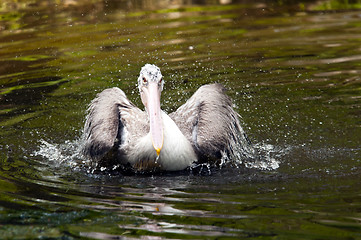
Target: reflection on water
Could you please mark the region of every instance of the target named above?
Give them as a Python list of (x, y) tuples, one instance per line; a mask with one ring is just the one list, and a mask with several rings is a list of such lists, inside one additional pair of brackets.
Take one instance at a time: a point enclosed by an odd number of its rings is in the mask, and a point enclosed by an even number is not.
[[(356, 1), (281, 1), (262, 3), (243, 1), (196, 1), (138, 1), (5, 1), (0, 4), (0, 216), (2, 238), (131, 238), (198, 238), (210, 239), (221, 238), (356, 239), (361, 238), (359, 177), (361, 173), (360, 142), (361, 131), (360, 64), (360, 12)], [(92, 167), (78, 152), (86, 108), (97, 92), (109, 87), (119, 86), (136, 105), (142, 106), (136, 86), (136, 79), (140, 68), (146, 63), (153, 63), (161, 67), (165, 80), (165, 90), (162, 95), (162, 108), (169, 112), (173, 111), (187, 100), (198, 87), (206, 83), (219, 82), (225, 85), (234, 102), (234, 107), (242, 117), (242, 124), (257, 153), (255, 159), (239, 161), (217, 168), (205, 166), (203, 170), (174, 173), (123, 176), (115, 171), (94, 172)]]

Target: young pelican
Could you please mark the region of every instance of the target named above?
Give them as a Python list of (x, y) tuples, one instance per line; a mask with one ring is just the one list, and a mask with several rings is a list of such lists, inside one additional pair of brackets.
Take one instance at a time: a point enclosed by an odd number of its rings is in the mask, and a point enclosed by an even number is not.
[(160, 69), (156, 65), (147, 64), (141, 69), (138, 81), (138, 86), (142, 102), (145, 107), (145, 111), (140, 110), (128, 99), (122, 90), (117, 87), (106, 89), (97, 95), (90, 105), (84, 128), (84, 143), (83, 150), (84, 154), (100, 165), (129, 167), (136, 171), (152, 171), (157, 170), (176, 171), (185, 169), (193, 164), (219, 160), (223, 157), (250, 156), (253, 151), (239, 123), (238, 114), (233, 110), (231, 100), (225, 93), (225, 89), (219, 84), (211, 84), (200, 87), (186, 103), (168, 115), (160, 109), (160, 99), (164, 83)]

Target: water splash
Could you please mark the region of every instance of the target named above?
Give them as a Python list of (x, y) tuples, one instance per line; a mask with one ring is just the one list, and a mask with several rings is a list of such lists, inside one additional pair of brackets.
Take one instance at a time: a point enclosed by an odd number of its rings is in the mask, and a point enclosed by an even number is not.
[(269, 144), (261, 143), (260, 143), (253, 145), (253, 146), (255, 150), (255, 157), (251, 159), (247, 159), (243, 162), (245, 166), (245, 167), (263, 170), (274, 170), (278, 168), (279, 168), (280, 161), (277, 159), (281, 159), (282, 156), (286, 154), (289, 150), (288, 148), (281, 147), (277, 147), (273, 145)]
[(79, 146), (83, 143), (79, 140), (70, 141), (68, 140), (61, 144), (50, 143), (45, 140), (41, 139), (40, 142), (39, 149), (33, 152), (31, 155), (33, 157), (39, 156), (58, 167), (59, 166), (67, 166), (76, 169), (83, 167), (90, 164), (90, 161), (85, 159), (82, 154)]
[[(249, 169), (270, 170), (274, 170), (278, 168), (280, 163), (279, 159), (288, 152), (288, 148), (277, 147), (270, 144), (259, 143), (248, 147), (253, 151), (247, 151), (246, 153), (236, 146), (232, 150), (232, 155), (223, 152), (222, 157), (216, 165), (209, 163), (194, 163), (190, 168), (191, 172), (195, 172), (199, 170), (202, 172), (208, 172), (210, 175), (213, 168), (221, 169), (231, 165), (238, 168), (244, 167)], [(68, 140), (61, 144), (46, 142), (48, 141), (42, 139), (40, 142), (39, 149), (35, 151), (30, 155), (33, 157), (40, 157), (45, 161), (52, 164), (56, 167), (62, 166), (71, 168), (74, 170), (82, 170), (93, 174), (97, 168), (100, 172), (109, 171), (115, 171), (118, 169), (123, 169), (118, 165), (114, 165), (109, 169), (105, 167), (99, 168), (96, 163), (92, 162), (91, 160), (84, 157), (81, 151), (81, 147), (83, 143), (81, 139), (70, 141)]]

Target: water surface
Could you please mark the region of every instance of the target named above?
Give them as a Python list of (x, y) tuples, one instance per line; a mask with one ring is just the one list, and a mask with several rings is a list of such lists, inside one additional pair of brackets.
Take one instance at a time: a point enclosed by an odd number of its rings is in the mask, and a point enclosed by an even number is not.
[[(0, 235), (4, 238), (44, 238), (65, 239), (84, 238), (107, 239), (113, 238), (190, 239), (361, 239), (361, 192), (359, 187), (361, 170), (361, 109), (361, 12), (357, 3), (340, 1), (320, 2), (256, 3), (244, 1), (224, 5), (217, 3), (170, 5), (166, 2), (130, 1), (57, 2), (40, 0), (20, 2), (5, 1), (0, 7), (0, 217)], [(200, 85), (217, 82), (226, 86), (248, 136), (262, 157), (257, 163), (224, 166), (219, 169), (171, 174), (121, 176), (113, 172), (94, 173), (78, 150), (87, 106), (97, 93), (108, 87), (119, 86), (136, 105), (142, 106), (135, 83), (140, 68), (146, 63), (153, 63), (161, 67), (165, 82), (165, 89), (162, 94), (162, 108), (169, 113), (185, 102)]]

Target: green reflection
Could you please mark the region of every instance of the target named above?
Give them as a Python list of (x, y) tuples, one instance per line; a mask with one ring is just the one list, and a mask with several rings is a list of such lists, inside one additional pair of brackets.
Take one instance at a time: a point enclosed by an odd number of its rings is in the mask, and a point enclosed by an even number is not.
[[(358, 12), (350, 11), (319, 12), (319, 10), (357, 8), (359, 2), (328, 1), (336, 6), (328, 8), (314, 1), (275, 1), (267, 3), (254, 3), (218, 5), (218, 1), (207, 1), (210, 5), (195, 5), (163, 6), (161, 2), (147, 5), (147, 1), (131, 1), (132, 7), (122, 5), (123, 1), (6, 1), (1, 2), (0, 36), (0, 209), (1, 235), (5, 238), (155, 238), (252, 239), (360, 239), (359, 209), (360, 148), (360, 26)], [(165, 82), (165, 90), (162, 96), (162, 108), (170, 112), (185, 102), (201, 84), (220, 82), (226, 86), (242, 119), (242, 124), (253, 143), (266, 149), (265, 153), (280, 161), (280, 168), (273, 171), (225, 168), (212, 170), (210, 175), (184, 174), (157, 176), (122, 176), (105, 174), (94, 174), (77, 152), (87, 106), (97, 93), (108, 87), (121, 87), (135, 104), (141, 106), (136, 81), (141, 66), (149, 62), (161, 67)], [(37, 155), (38, 150), (44, 150), (48, 155)]]
[(334, 10), (353, 9), (361, 9), (361, 1), (357, 0), (329, 0), (315, 5), (315, 6), (312, 7), (312, 10)]

